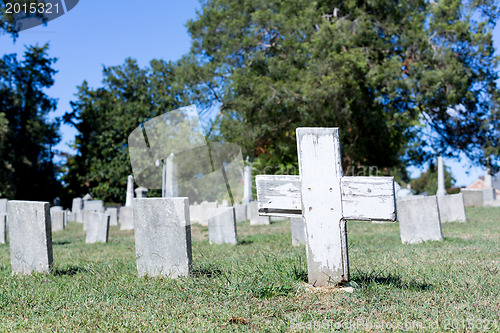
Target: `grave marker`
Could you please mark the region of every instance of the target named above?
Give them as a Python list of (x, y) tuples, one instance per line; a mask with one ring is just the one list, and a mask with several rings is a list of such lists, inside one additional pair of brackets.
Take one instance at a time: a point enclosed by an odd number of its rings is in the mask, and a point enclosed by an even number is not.
[(484, 207), (483, 190), (477, 189), (467, 189), (461, 188), (461, 193), (463, 194), (465, 207)]
[(441, 223), (448, 222), (466, 222), (466, 215), (465, 211), (464, 198), (462, 193), (443, 196), (438, 196), (437, 199), (438, 199), (439, 213)]
[(89, 217), (88, 221), (86, 237), (86, 243), (92, 244), (93, 243), (107, 243), (108, 239), (109, 231), (109, 215), (104, 213), (91, 211), (92, 212), (88, 212)]
[(7, 214), (0, 213), (0, 244), (5, 244), (7, 240)]
[(124, 206), (119, 209), (119, 218), (120, 230), (133, 230), (134, 228), (134, 213), (133, 208)]
[(192, 269), (191, 236), (189, 213), (189, 198), (145, 198), (134, 200), (134, 219), (136, 258), (139, 276), (165, 276), (174, 277), (189, 275)]
[(292, 217), (294, 218), (290, 218), (291, 222), (291, 230), (292, 246), (298, 246), (306, 244), (306, 236), (305, 225), (303, 217)]
[(446, 195), (445, 182), (444, 171), (443, 160), (441, 156), (439, 156), (438, 159), (438, 187), (436, 195), (439, 196), (444, 196)]
[[(252, 169), (251, 165), (247, 164), (246, 166), (245, 164), (244, 171), (244, 195), (242, 201), (243, 204), (247, 204), (253, 200), (252, 193)], [(248, 156), (247, 158), (247, 163), (248, 163)]]
[(250, 225), (269, 225), (270, 223), (270, 217), (268, 216), (260, 216), (259, 213), (259, 203), (256, 201), (252, 201), (246, 205), (247, 209), (247, 219), (250, 220)]
[(33, 272), (49, 272), (52, 265), (52, 244), (50, 215), (48, 202), (20, 201), (9, 201), (8, 205), (9, 225), (9, 243), (11, 264), (13, 273), (31, 274)]
[(65, 228), (65, 224), (66, 212), (62, 210), (55, 210), (51, 212), (51, 225), (52, 231), (63, 231)]
[(118, 208), (114, 207), (110, 207), (105, 210), (105, 213), (110, 216), (110, 226), (117, 226), (118, 224)]
[(338, 128), (298, 128), (296, 132), (297, 138), (300, 176), (257, 176), (256, 181), (260, 215), (294, 217), (303, 216), (306, 224), (306, 243), (309, 283), (319, 287), (349, 280), (349, 271), (347, 247), (346, 220), (383, 220), (394, 221), (396, 217), (394, 186), (393, 177), (343, 177), (341, 165), (340, 144)]
[(210, 244), (230, 244), (237, 245), (237, 234), (234, 207), (221, 207), (217, 208), (218, 212), (216, 215), (209, 219), (208, 226), (209, 236), (209, 240)]
[(134, 195), (134, 187), (133, 183), (134, 183), (132, 174), (131, 176), (130, 174), (127, 179), (127, 184), (126, 201), (125, 206), (128, 207), (132, 207), (133, 203)]
[(235, 214), (236, 222), (242, 222), (247, 220), (247, 205), (245, 204), (235, 204), (234, 206), (235, 210)]
[(416, 196), (398, 200), (397, 204), (398, 218), (400, 226), (400, 235), (403, 244), (414, 244), (429, 241), (442, 241), (443, 239), (438, 203), (437, 196), (429, 196), (425, 197), (421, 196)]

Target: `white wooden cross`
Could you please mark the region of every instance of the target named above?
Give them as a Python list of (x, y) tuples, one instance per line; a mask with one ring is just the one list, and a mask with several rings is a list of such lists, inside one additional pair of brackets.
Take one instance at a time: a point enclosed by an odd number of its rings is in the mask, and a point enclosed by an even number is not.
[(342, 173), (339, 132), (337, 128), (298, 128), (296, 132), (297, 137), (299, 170), (300, 176), (258, 175), (256, 179), (259, 214), (269, 216), (294, 217), (303, 216), (306, 224), (306, 245), (309, 283), (318, 286), (326, 286), (349, 280), (346, 220), (373, 220), (396, 221), (396, 208), (393, 177), (344, 177)]

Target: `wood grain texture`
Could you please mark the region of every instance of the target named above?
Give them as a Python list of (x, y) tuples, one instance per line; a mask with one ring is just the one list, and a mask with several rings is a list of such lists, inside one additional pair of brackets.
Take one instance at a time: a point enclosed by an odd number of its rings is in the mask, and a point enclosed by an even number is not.
[[(347, 220), (371, 220), (396, 221), (396, 209), (393, 177), (341, 177), (341, 186), (343, 218)], [(257, 193), (259, 205), (259, 214), (269, 216), (297, 217), (302, 215), (300, 185), (300, 176), (295, 176), (260, 175), (256, 177)]]

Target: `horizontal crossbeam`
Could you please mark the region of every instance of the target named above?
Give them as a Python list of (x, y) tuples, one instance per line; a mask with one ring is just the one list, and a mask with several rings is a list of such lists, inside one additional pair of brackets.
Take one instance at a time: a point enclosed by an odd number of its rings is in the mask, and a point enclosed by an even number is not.
[[(343, 218), (347, 220), (371, 220), (392, 221), (396, 221), (396, 209), (393, 177), (350, 177), (346, 176), (341, 178), (341, 194)], [(302, 215), (302, 208), (299, 176), (277, 175), (257, 175), (256, 180), (259, 214), (268, 216), (295, 217)]]

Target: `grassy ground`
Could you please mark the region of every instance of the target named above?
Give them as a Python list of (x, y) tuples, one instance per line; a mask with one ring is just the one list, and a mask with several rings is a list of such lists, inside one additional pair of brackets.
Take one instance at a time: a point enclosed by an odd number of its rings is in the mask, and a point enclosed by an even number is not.
[(209, 245), (207, 227), (193, 226), (193, 254), (194, 276), (180, 279), (138, 278), (136, 272), (133, 233), (111, 228), (109, 244), (85, 245), (81, 224), (70, 223), (67, 230), (53, 234), (54, 267), (51, 275), (11, 276), (8, 245), (0, 245), (0, 331), (167, 331), (217, 331), (221, 330), (296, 331), (326, 331), (351, 329), (378, 332), (393, 329), (412, 331), (421, 328), (425, 331), (456, 329), (460, 331), (500, 331), (500, 208), (467, 209), (468, 223), (448, 223), (443, 225), (444, 242), (433, 242), (417, 245), (401, 245), (398, 224), (373, 224), (361, 222), (349, 222), (349, 252), (353, 293), (336, 290), (311, 291), (303, 282), (306, 278), (306, 261), (304, 247), (292, 248), (288, 222), (284, 221), (267, 226), (249, 226), (248, 222), (238, 225), (240, 244), (236, 246)]

